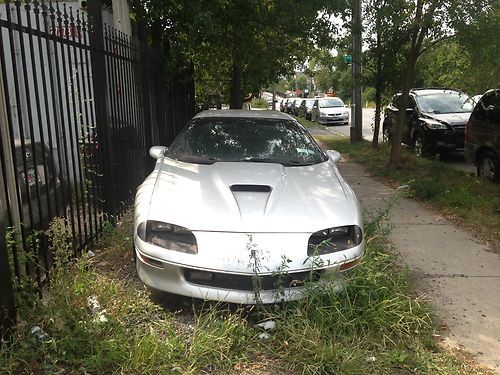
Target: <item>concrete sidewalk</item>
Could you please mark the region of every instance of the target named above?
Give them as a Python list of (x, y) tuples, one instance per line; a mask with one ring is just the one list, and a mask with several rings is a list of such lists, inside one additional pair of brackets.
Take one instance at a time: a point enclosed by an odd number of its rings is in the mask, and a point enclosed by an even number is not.
[(446, 342), (453, 346), (459, 346), (474, 354), (479, 362), (500, 373), (500, 256), (443, 217), (412, 200), (404, 198), (400, 192), (389, 187), (371, 177), (361, 166), (343, 159), (337, 164), (341, 173), (354, 190), (367, 211), (376, 210), (387, 206), (390, 199), (398, 197), (398, 204), (391, 209), (391, 221), (394, 226), (391, 237), (394, 246), (400, 257), (412, 270), (412, 274), (418, 291), (426, 294), (442, 322), (450, 329), (444, 333)]

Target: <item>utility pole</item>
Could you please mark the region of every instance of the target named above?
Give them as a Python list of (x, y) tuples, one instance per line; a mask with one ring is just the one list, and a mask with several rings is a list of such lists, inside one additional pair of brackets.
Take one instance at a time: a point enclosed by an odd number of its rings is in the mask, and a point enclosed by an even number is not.
[(352, 71), (352, 80), (353, 86), (351, 115), (350, 142), (354, 143), (362, 140), (362, 113), (361, 90), (361, 63), (362, 35), (361, 12), (361, 0), (353, 0), (352, 19), (352, 32), (353, 48)]

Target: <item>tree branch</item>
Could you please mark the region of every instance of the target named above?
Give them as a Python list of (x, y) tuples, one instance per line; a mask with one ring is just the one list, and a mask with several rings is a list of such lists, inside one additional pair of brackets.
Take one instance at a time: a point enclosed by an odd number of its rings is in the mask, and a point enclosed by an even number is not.
[(452, 34), (454, 35), (450, 35), (444, 36), (435, 40), (419, 52), (418, 57), (419, 57), (427, 51), (436, 45), (445, 40), (447, 40), (452, 39), (456, 37), (456, 34)]

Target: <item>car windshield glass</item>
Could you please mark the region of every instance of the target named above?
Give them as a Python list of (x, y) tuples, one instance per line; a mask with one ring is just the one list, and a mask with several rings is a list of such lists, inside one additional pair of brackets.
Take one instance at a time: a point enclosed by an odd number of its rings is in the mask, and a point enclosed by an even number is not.
[(316, 164), (325, 161), (326, 157), (315, 142), (307, 132), (293, 121), (284, 119), (242, 118), (201, 118), (193, 121), (179, 134), (167, 151), (165, 156), (182, 161), (200, 164), (211, 164), (217, 162), (249, 162), (280, 163), (286, 166), (296, 166)]
[(474, 107), (474, 103), (468, 95), (454, 92), (444, 92), (440, 93), (417, 96), (416, 99), (420, 108), (421, 108), (422, 112), (439, 114), (454, 113), (464, 113), (471, 112)]
[(338, 98), (331, 98), (327, 99), (323, 99), (319, 100), (319, 107), (322, 108), (340, 107), (344, 107), (344, 104), (342, 100)]

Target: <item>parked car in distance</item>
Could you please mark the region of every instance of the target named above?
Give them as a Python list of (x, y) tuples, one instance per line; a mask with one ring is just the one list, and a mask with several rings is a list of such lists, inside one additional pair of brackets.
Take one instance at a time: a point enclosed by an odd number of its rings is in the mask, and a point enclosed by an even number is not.
[[(155, 168), (138, 189), (135, 200), (134, 223), (134, 249), (137, 273), (143, 282), (155, 289), (189, 297), (247, 304), (276, 302), (301, 298), (307, 290), (306, 282), (322, 284), (335, 291), (341, 290), (343, 272), (353, 268), (360, 262), (365, 246), (362, 209), (354, 193), (341, 176), (336, 165), (341, 155), (333, 150), (323, 151), (302, 125), (289, 115), (277, 112), (228, 110), (224, 111), (207, 111), (197, 114), (178, 135), (169, 147), (155, 146), (150, 149), (150, 155), (156, 159)], [(260, 286), (255, 287), (256, 276)]]
[(500, 89), (493, 89), (488, 91), (480, 98), (473, 111), (467, 124), (465, 136), (465, 157), (468, 162), (476, 166), (478, 176), (495, 181), (500, 181)]
[(285, 98), (284, 98), (280, 100), (279, 108), (281, 112), (285, 112), (287, 99)]
[(346, 107), (344, 103), (340, 98), (336, 97), (325, 97), (316, 99), (311, 110), (311, 121), (317, 122), (322, 125), (341, 124), (346, 126), (349, 122), (349, 111)]
[[(406, 121), (403, 130), (403, 143), (413, 147), (417, 155), (422, 156), (428, 154), (456, 151), (462, 151), (464, 147), (464, 135), (467, 122), (474, 107), (474, 103), (471, 97), (465, 93), (455, 89), (435, 88), (419, 88), (410, 90), (408, 107), (405, 116)], [(383, 124), (383, 130), (384, 138), (390, 139), (397, 121), (399, 110), (399, 101), (401, 93), (394, 95), (390, 103), (386, 108)]]
[(310, 98), (306, 99), (303, 99), (300, 104), (299, 107), (298, 112), (298, 116), (306, 119), (307, 120), (311, 120), (311, 113), (315, 100), (316, 99)]
[(291, 111), (290, 113), (295, 116), (298, 116), (299, 107), (302, 100), (302, 98), (295, 98), (294, 100), (293, 98)]
[(18, 185), (21, 198), (23, 220), (25, 224), (24, 228), (29, 229), (45, 229), (52, 218), (62, 213), (64, 209), (63, 187), (58, 169), (53, 161), (53, 155), (48, 145), (36, 141), (33, 146), (30, 140), (25, 140), (23, 148), (21, 140), (15, 140), (16, 166), (16, 170), (18, 178)]
[(285, 110), (285, 112), (289, 114), (293, 114), (293, 98), (289, 98), (286, 103)]

